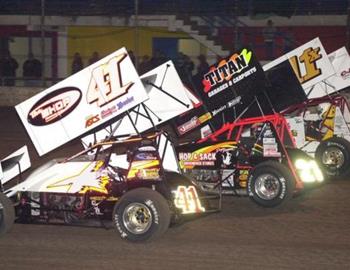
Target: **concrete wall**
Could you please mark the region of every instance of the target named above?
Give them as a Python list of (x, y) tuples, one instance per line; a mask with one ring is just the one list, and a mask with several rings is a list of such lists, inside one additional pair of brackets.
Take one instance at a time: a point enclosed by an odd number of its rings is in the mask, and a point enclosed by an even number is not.
[(0, 89), (0, 107), (3, 107), (14, 106), (42, 91), (43, 89), (44, 88), (32, 87), (11, 87), (1, 86)]

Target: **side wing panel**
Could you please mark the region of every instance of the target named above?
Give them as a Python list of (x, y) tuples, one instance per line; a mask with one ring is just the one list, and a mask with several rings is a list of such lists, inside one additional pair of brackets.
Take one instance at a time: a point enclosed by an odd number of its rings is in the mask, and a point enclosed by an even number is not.
[(19, 149), (5, 158), (0, 161), (0, 182), (1, 180), (3, 185), (15, 177), (29, 168), (30, 168), (31, 164), (27, 146), (23, 146), (23, 147)]

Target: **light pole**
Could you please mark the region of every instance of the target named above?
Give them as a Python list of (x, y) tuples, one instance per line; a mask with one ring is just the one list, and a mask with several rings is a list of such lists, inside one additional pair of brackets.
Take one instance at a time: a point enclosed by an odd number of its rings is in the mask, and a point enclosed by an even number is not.
[(348, 51), (350, 48), (350, 0), (348, 0), (347, 14), (347, 18), (346, 33), (346, 47)]
[(135, 53), (135, 64), (137, 70), (139, 66), (139, 43), (138, 45), (139, 37), (139, 23), (138, 19), (139, 9), (139, 0), (134, 0), (134, 11), (135, 15), (134, 28), (134, 37), (135, 45), (134, 43)]
[(45, 75), (45, 0), (41, 0), (41, 21), (40, 25), (41, 39), (41, 48), (42, 56), (41, 54), (42, 69), (42, 73), (41, 78), (42, 82), (42, 86), (46, 86)]

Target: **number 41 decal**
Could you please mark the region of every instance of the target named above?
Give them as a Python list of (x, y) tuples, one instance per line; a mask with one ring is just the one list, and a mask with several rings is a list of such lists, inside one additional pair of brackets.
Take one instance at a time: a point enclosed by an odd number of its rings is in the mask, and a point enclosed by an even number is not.
[(127, 93), (130, 88), (135, 83), (131, 82), (123, 85), (120, 63), (127, 57), (127, 54), (121, 54), (111, 59), (106, 63), (96, 68), (92, 72), (92, 76), (88, 87), (87, 96), (87, 102), (90, 104), (96, 102), (97, 106), (101, 107), (123, 95)]
[(173, 193), (175, 193), (175, 198), (174, 202), (176, 207), (182, 209), (182, 213), (185, 214), (196, 213), (205, 212), (205, 208), (203, 207), (202, 206), (200, 201), (196, 190), (194, 186), (188, 186), (190, 187), (182, 186), (178, 186), (177, 190)]
[[(305, 49), (302, 54), (298, 57), (296, 56), (292, 56), (289, 60), (295, 73), (297, 76), (300, 83), (302, 84), (322, 74), (322, 73), (321, 69), (317, 67), (317, 61), (323, 57), (320, 53), (320, 47), (314, 48), (309, 48)], [(304, 65), (305, 73), (304, 71), (302, 75), (301, 69), (301, 65)]]

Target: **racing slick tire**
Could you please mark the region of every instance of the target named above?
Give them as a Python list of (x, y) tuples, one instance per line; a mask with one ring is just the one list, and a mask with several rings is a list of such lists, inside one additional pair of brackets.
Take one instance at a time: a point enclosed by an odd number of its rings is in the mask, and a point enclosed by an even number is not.
[(350, 142), (343, 138), (338, 137), (334, 137), (320, 143), (316, 150), (315, 154), (315, 158), (325, 175), (327, 177), (331, 179), (338, 179), (343, 178), (350, 175)]
[(126, 193), (116, 204), (113, 211), (113, 223), (123, 239), (129, 240), (134, 242), (147, 241), (153, 240), (161, 236), (169, 227), (171, 216), (169, 206), (165, 198), (159, 193), (149, 188), (137, 188)]
[(0, 192), (0, 236), (4, 234), (9, 231), (12, 227), (15, 219), (15, 212), (14, 207), (11, 201), (7, 197), (6, 195)]
[(259, 164), (253, 168), (248, 179), (248, 185), (247, 185), (249, 197), (256, 203), (261, 206), (266, 207), (273, 207), (277, 206), (291, 198), (293, 194), (295, 187), (295, 181), (291, 173), (288, 168), (284, 165), (276, 161), (266, 161)]

